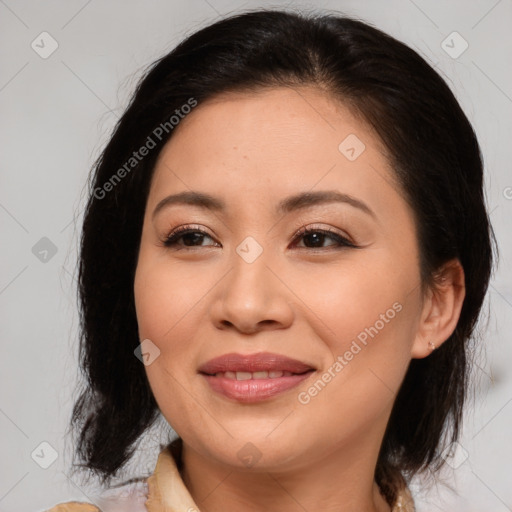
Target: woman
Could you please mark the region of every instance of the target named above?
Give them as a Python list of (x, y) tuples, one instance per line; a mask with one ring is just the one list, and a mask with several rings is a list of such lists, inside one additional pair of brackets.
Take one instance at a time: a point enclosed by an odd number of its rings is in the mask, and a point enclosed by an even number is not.
[[(80, 462), (106, 484), (124, 466), (141, 436), (161, 414), (180, 437), (162, 450), (139, 503), (139, 510), (248, 510), (413, 511), (415, 502), (407, 486), (414, 475), (441, 468), (448, 443), (458, 440), (467, 386), (471, 340), (492, 271), (494, 237), (483, 197), (481, 155), (474, 131), (446, 83), (417, 53), (384, 33), (360, 21), (341, 16), (263, 10), (234, 15), (194, 33), (148, 70), (95, 168), (83, 228), (79, 269), (82, 327), (81, 362), (89, 381), (73, 411)], [(99, 510), (92, 504), (66, 503), (51, 510)]]

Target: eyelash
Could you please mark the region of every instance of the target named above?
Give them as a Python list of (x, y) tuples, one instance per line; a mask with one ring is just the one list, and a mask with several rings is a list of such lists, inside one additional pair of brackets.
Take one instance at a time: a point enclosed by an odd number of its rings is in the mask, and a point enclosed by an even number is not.
[[(327, 236), (332, 239), (336, 240), (338, 244), (338, 248), (357, 248), (357, 246), (333, 230), (329, 229), (321, 229), (312, 227), (308, 228), (303, 226), (294, 235), (293, 240), (303, 237), (313, 233), (320, 233)], [(185, 233), (200, 233), (213, 239), (207, 232), (189, 225), (185, 225), (178, 228), (169, 234), (166, 238), (163, 243), (164, 246), (169, 248), (177, 246), (177, 242)], [(325, 250), (333, 247), (332, 245), (327, 247), (318, 247), (314, 248), (304, 247), (300, 249), (308, 249), (313, 251), (318, 250)], [(193, 249), (196, 247), (204, 247), (202, 246), (183, 246), (182, 249)]]

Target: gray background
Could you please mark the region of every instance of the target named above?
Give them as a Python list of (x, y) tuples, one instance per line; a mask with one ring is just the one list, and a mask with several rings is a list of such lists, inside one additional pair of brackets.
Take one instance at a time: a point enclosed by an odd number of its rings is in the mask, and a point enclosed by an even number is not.
[[(479, 138), (486, 163), (486, 195), (501, 253), (500, 267), (493, 278), (484, 307), (490, 319), (480, 324), (483, 342), (474, 373), (474, 390), (468, 405), (463, 437), (437, 483), (418, 479), (413, 486), (419, 512), (434, 511), (467, 512), (512, 511), (512, 384), (510, 331), (512, 314), (511, 238), (512, 187), (511, 158), (512, 63), (512, 2), (508, 0), (429, 2), (425, 0), (284, 2), (205, 0), (134, 2), (85, 0), (36, 2), (0, 0), (1, 61), (0, 66), (1, 152), (0, 222), (2, 230), (0, 290), (2, 357), (0, 361), (0, 426), (1, 430), (0, 511), (37, 511), (69, 499), (88, 500), (96, 490), (69, 476), (70, 442), (65, 433), (75, 393), (77, 349), (76, 260), (87, 174), (132, 93), (134, 85), (145, 66), (168, 51), (186, 35), (235, 10), (265, 6), (333, 9), (366, 20), (415, 48), (446, 78), (473, 124)], [(146, 440), (131, 468), (152, 471), (165, 429), (156, 429)], [(448, 44), (453, 52), (462, 50), (463, 41), (449, 36), (456, 30), (470, 46), (456, 59), (443, 49)], [(40, 57), (52, 44), (45, 31), (59, 44), (57, 50), (46, 58)], [(39, 467), (52, 461), (53, 448), (58, 458), (46, 469)]]

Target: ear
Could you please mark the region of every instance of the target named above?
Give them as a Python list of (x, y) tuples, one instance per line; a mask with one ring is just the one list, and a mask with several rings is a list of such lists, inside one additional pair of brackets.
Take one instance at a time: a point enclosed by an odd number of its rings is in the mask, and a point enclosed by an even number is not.
[(450, 337), (457, 325), (465, 296), (465, 278), (462, 266), (458, 259), (452, 259), (441, 267), (434, 276), (434, 284), (428, 288), (424, 299), (420, 322), (411, 351), (411, 357), (418, 359), (424, 358), (431, 354), (434, 346), (438, 348)]

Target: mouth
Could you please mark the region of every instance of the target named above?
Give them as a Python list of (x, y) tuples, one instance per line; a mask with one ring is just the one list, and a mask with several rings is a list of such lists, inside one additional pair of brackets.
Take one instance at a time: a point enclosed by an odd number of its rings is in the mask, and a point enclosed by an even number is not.
[(255, 354), (247, 355), (232, 353), (215, 358), (200, 366), (198, 373), (203, 376), (213, 391), (235, 401), (249, 403), (265, 400), (289, 390), (295, 387), (314, 373), (316, 369), (310, 364), (277, 354), (263, 352)]
[(234, 371), (218, 372), (213, 375), (204, 373), (210, 376), (221, 377), (229, 379), (241, 381), (244, 380), (251, 380), (272, 379), (284, 377), (289, 377), (293, 375), (301, 375), (308, 372), (296, 373), (288, 371), (275, 370), (273, 371), (257, 371), (253, 372), (241, 371)]
[[(251, 354), (246, 354), (230, 353), (219, 356), (208, 361), (199, 367), (198, 372), (213, 376), (219, 373), (252, 374), (256, 374), (267, 371), (268, 375), (261, 375), (256, 378), (273, 378), (271, 374), (278, 372), (285, 372), (293, 374), (300, 374), (312, 370), (316, 370), (313, 366), (305, 362), (294, 359), (278, 354), (266, 352)], [(247, 375), (242, 375), (242, 378), (236, 380), (244, 380), (248, 379)], [(282, 377), (283, 375), (276, 375), (274, 377)]]

